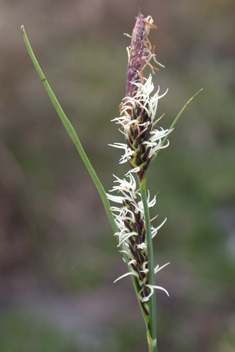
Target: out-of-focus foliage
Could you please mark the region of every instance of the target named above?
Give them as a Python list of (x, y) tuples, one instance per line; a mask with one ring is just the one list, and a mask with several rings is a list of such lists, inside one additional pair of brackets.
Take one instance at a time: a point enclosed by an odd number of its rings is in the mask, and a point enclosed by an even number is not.
[(111, 188), (114, 174), (121, 177), (127, 170), (126, 166), (118, 166), (119, 152), (109, 147), (107, 143), (122, 142), (122, 136), (110, 120), (118, 115), (118, 106), (124, 95), (127, 58), (125, 47), (129, 45), (129, 39), (123, 36), (123, 32), (131, 33), (139, 7), (144, 15), (152, 15), (159, 29), (150, 33), (151, 42), (156, 45), (157, 59), (167, 67), (156, 73), (154, 80), (162, 92), (169, 88), (168, 94), (160, 101), (158, 115), (166, 113), (161, 123), (167, 128), (186, 101), (202, 87), (203, 91), (187, 108), (170, 137), (170, 147), (161, 152), (150, 169), (148, 180), (151, 193), (158, 193), (157, 205), (151, 216), (159, 215), (153, 224), (158, 225), (166, 216), (168, 220), (155, 239), (155, 259), (160, 265), (170, 261), (171, 265), (158, 274), (156, 281), (170, 292), (171, 300), (161, 292), (157, 293), (159, 350), (189, 352), (229, 352), (235, 350), (234, 332), (235, 320), (235, 166), (234, 158), (235, 102), (234, 16), (235, 1), (172, 1), (77, 0), (7, 1), (1, 0), (0, 51), (0, 76), (0, 272), (1, 278), (0, 301), (0, 350), (4, 352), (46, 351), (50, 352), (131, 351), (141, 352), (146, 349), (144, 325), (130, 280), (126, 279), (113, 285), (113, 281), (126, 270), (119, 254), (99, 197), (73, 145), (60, 122), (29, 59), (20, 32), (20, 25), (24, 24), (31, 43), (44, 72), (66, 113), (73, 124), (94, 167), (107, 190)]

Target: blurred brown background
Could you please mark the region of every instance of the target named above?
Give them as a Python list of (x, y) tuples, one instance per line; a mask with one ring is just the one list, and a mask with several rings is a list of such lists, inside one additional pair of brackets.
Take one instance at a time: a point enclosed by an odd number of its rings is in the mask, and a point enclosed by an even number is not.
[(231, 0), (160, 0), (156, 1), (114, 0), (17, 0), (0, 0), (0, 242), (0, 352), (111, 352), (147, 351), (144, 325), (129, 277), (113, 285), (114, 280), (126, 271), (97, 192), (82, 162), (51, 104), (29, 58), (21, 35), (20, 26), (24, 25), (36, 55), (56, 95), (75, 128), (88, 155), (106, 190), (112, 188), (113, 174), (122, 177), (129, 167), (117, 165), (121, 152), (109, 147), (108, 143), (123, 142), (123, 137), (111, 119), (118, 115), (118, 107), (125, 91), (127, 57), (125, 48), (131, 41), (122, 34), (132, 32), (139, 6), (145, 16), (152, 15), (158, 28), (150, 34), (151, 42), (156, 45), (157, 59), (167, 67), (155, 74), (154, 81), (163, 93), (169, 87), (169, 93), (159, 103), (158, 116), (165, 112), (162, 126), (167, 128), (186, 101), (202, 87), (203, 91), (187, 108), (170, 137), (170, 147), (160, 153), (149, 173), (149, 188), (153, 194), (159, 192), (154, 214), (160, 214), (153, 224), (157, 226), (166, 216), (168, 220), (155, 239), (155, 261), (161, 265), (169, 261), (171, 265), (158, 274), (156, 281), (170, 292), (170, 299), (162, 292), (157, 292), (159, 351), (204, 352), (235, 352), (235, 144), (234, 140), (235, 124), (235, 2)]

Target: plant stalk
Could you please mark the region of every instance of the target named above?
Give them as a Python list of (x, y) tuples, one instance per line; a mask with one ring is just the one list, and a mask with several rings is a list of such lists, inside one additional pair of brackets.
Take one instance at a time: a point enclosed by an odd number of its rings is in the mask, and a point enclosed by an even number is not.
[[(146, 183), (147, 179), (146, 172), (140, 184), (140, 191), (143, 204), (145, 218), (146, 234), (147, 244), (148, 266), (148, 285), (155, 285), (154, 268), (154, 259), (152, 239), (151, 228), (149, 209), (148, 207), (147, 200)], [(156, 294), (155, 289), (153, 293), (149, 299), (149, 321), (147, 333), (147, 339), (149, 348), (149, 352), (157, 352), (157, 335), (156, 312)]]

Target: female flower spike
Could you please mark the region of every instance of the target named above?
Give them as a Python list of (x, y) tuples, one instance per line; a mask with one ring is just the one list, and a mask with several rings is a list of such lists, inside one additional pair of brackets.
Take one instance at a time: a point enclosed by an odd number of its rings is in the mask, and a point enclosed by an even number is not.
[[(121, 208), (117, 207), (111, 207), (119, 231), (114, 234), (118, 237), (118, 245), (121, 249), (121, 252), (124, 256), (130, 271), (119, 278), (116, 281), (128, 275), (133, 275), (138, 289), (140, 303), (148, 316), (148, 304), (149, 298), (153, 293), (153, 289), (160, 289), (168, 293), (164, 288), (157, 286), (149, 285), (148, 271), (148, 261), (146, 235), (146, 230), (143, 205), (140, 194), (136, 189), (136, 182), (134, 177), (132, 174), (128, 174), (129, 181), (126, 179), (120, 179), (115, 176), (116, 180), (114, 182), (118, 184), (114, 186), (111, 192), (118, 191), (120, 195), (116, 196), (109, 194), (107, 194), (109, 200), (117, 203), (122, 204)], [(149, 208), (154, 206), (156, 202), (156, 196), (151, 201), (149, 192), (147, 202)], [(153, 238), (162, 224), (157, 228), (151, 227), (151, 232)], [(155, 269), (155, 273), (162, 269), (166, 264), (162, 267), (157, 266)]]
[(154, 50), (147, 36), (151, 27), (156, 28), (150, 15), (146, 18), (139, 12), (132, 36), (131, 45), (128, 49), (128, 62), (127, 73), (126, 94), (120, 105), (120, 116), (113, 120), (122, 126), (126, 141), (126, 144), (118, 143), (113, 144), (114, 147), (124, 149), (126, 153), (120, 158), (120, 163), (129, 162), (134, 172), (136, 172), (141, 183), (144, 174), (147, 169), (152, 158), (158, 149), (167, 147), (168, 143), (163, 146), (162, 141), (171, 131), (160, 128), (154, 128), (156, 123), (155, 118), (159, 99), (163, 97), (166, 93), (159, 95), (159, 87), (156, 93), (152, 95), (154, 88), (151, 73), (148, 79), (144, 78), (143, 73), (143, 69), (148, 65), (154, 73), (155, 68), (149, 63), (152, 58), (157, 63), (155, 56)]

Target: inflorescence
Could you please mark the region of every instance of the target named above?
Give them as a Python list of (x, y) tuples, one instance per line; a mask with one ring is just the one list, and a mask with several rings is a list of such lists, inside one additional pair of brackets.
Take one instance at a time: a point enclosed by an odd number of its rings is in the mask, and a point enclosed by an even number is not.
[[(128, 275), (132, 275), (136, 283), (138, 289), (139, 299), (145, 312), (148, 314), (148, 302), (155, 289), (160, 289), (168, 293), (165, 289), (159, 286), (149, 284), (148, 279), (148, 262), (145, 219), (143, 204), (135, 179), (135, 174), (141, 184), (149, 166), (151, 160), (158, 150), (167, 147), (170, 143), (163, 144), (163, 139), (172, 131), (155, 126), (159, 120), (155, 120), (158, 104), (158, 100), (163, 97), (166, 93), (159, 95), (160, 87), (153, 95), (154, 87), (151, 73), (147, 79), (143, 75), (143, 69), (148, 65), (153, 73), (157, 68), (150, 63), (151, 58), (158, 64), (153, 48), (147, 36), (151, 28), (156, 28), (150, 15), (146, 18), (139, 12), (131, 38), (131, 46), (127, 49), (128, 53), (127, 81), (126, 86), (126, 93), (120, 105), (120, 116), (112, 120), (121, 125), (126, 143), (115, 143), (111, 146), (125, 150), (120, 160), (120, 164), (127, 162), (130, 164), (131, 168), (124, 179), (116, 178), (114, 187), (110, 192), (118, 192), (119, 195), (108, 194), (108, 199), (122, 206), (118, 207), (115, 206), (111, 207), (118, 230), (115, 234), (118, 238), (118, 246), (129, 268), (129, 272), (123, 275), (117, 280)], [(165, 223), (166, 218), (161, 225), (155, 228), (151, 225), (151, 234), (152, 238), (156, 235), (160, 227)], [(156, 196), (151, 201), (149, 191), (147, 202), (149, 208), (154, 206), (156, 202)], [(153, 272), (156, 273), (170, 263), (167, 263), (161, 267), (157, 266)]]

